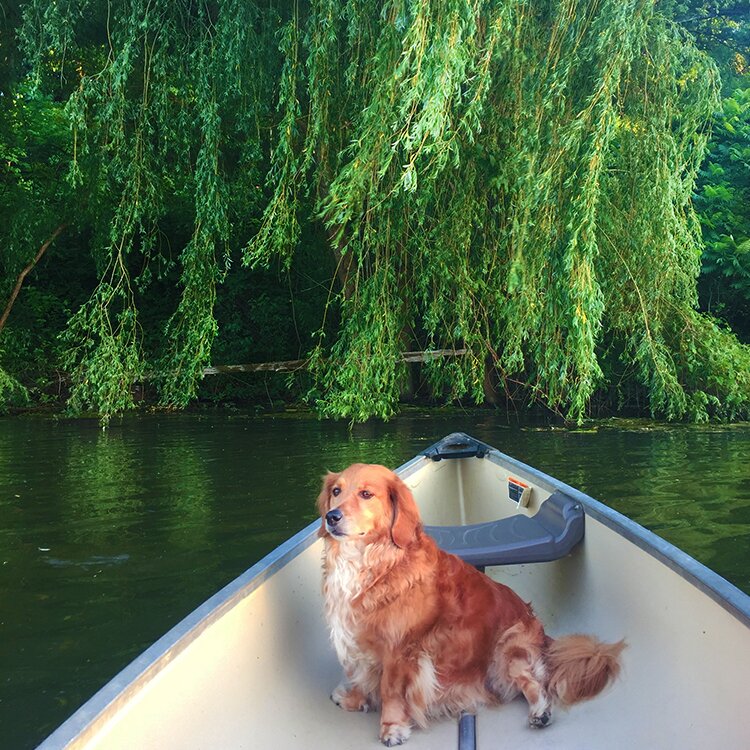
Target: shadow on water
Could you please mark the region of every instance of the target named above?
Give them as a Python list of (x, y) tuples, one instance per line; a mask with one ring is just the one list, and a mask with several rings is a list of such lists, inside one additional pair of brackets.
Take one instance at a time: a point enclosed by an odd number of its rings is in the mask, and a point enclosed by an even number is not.
[(450, 431), (463, 430), (609, 504), (678, 545), (744, 589), (750, 591), (750, 477), (746, 458), (750, 453), (750, 427), (667, 427), (638, 423), (590, 430), (570, 431), (505, 425), (491, 412), (404, 415), (386, 424), (374, 422), (349, 430), (346, 424), (317, 421), (309, 417), (253, 418), (236, 415), (162, 415), (126, 418), (103, 433), (94, 422), (0, 419), (0, 748), (32, 748), (124, 665), (202, 601), (315, 517), (314, 502), (322, 473), (362, 460), (397, 466)]

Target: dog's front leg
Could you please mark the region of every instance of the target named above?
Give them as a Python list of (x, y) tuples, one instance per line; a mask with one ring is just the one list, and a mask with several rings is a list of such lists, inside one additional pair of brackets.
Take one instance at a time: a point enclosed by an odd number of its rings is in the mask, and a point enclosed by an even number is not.
[(389, 747), (402, 744), (410, 737), (412, 725), (412, 719), (407, 699), (409, 688), (414, 679), (414, 665), (411, 659), (399, 659), (391, 656), (384, 661), (380, 686), (381, 704), (380, 739), (383, 744)]

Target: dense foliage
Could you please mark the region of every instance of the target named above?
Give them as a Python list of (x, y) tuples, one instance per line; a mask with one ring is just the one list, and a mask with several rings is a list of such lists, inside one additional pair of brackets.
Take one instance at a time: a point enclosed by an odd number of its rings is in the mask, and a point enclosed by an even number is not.
[[(31, 0), (7, 16), (17, 21), (17, 34), (0, 34), (9, 73), (0, 80), (0, 154), (3, 166), (3, 205), (10, 219), (0, 230), (0, 282), (5, 297), (51, 233), (65, 226), (1, 333), (0, 391), (6, 394), (30, 373), (60, 369), (74, 409), (94, 408), (105, 417), (133, 405), (133, 383), (156, 383), (162, 404), (181, 407), (196, 397), (204, 369), (218, 353), (236, 361), (309, 355), (310, 394), (323, 414), (359, 420), (392, 414), (407, 379), (404, 350), (462, 350), (465, 355), (428, 361), (422, 372), (437, 397), (484, 400), (495, 390), (514, 392), (581, 420), (597, 393), (621, 404), (633, 389), (645, 395), (651, 412), (674, 418), (739, 417), (750, 407), (750, 350), (697, 308), (702, 239), (691, 199), (719, 98), (718, 68), (675, 18), (691, 8), (656, 6), (649, 0), (549, 0), (537, 4), (515, 0), (340, 0), (176, 2), (73, 0), (52, 4)], [(706, 235), (709, 251), (726, 262), (721, 220), (712, 218), (717, 236)], [(701, 195), (720, 213), (715, 185), (703, 182)], [(733, 181), (720, 159), (702, 168)], [(700, 29), (715, 28), (710, 13), (701, 8)], [(720, 128), (736, 128), (726, 102)], [(734, 24), (731, 2), (722, 20)]]
[(750, 331), (750, 209), (750, 88), (739, 88), (724, 100), (721, 111), (717, 113), (710, 153), (702, 168), (696, 205), (702, 219), (704, 244), (701, 290), (709, 310), (725, 319), (734, 327), (746, 333)]

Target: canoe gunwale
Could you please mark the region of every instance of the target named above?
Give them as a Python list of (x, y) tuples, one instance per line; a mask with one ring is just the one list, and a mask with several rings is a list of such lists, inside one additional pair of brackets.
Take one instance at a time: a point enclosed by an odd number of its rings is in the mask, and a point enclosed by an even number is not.
[(723, 607), (746, 626), (750, 628), (750, 597), (723, 577), (666, 540), (615, 510), (575, 488), (497, 450), (492, 447), (484, 460), (490, 460), (499, 465), (523, 472), (547, 491), (562, 490), (583, 505), (586, 514), (601, 523), (665, 564), (672, 570), (694, 585)]
[[(38, 746), (36, 750), (73, 750), (84, 745), (134, 693), (161, 671), (169, 662), (183, 651), (204, 631), (224, 614), (260, 587), (266, 580), (315, 543), (321, 521), (315, 520), (280, 545), (201, 604), (131, 662), (103, 686)], [(421, 467), (425, 459), (418, 455), (397, 469), (400, 476), (405, 479)]]
[(214, 622), (261, 586), (266, 580), (313, 544), (316, 540), (320, 523), (317, 519), (288, 539), (200, 605), (131, 662), (99, 690), (38, 746), (36, 750), (70, 750), (82, 745), (135, 693), (187, 647)]

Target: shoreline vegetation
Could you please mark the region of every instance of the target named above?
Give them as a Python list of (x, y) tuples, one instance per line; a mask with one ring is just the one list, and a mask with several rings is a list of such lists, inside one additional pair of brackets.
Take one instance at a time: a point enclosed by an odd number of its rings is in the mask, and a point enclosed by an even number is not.
[[(454, 417), (461, 419), (468, 417), (481, 421), (491, 419), (495, 429), (519, 429), (523, 431), (542, 432), (568, 431), (579, 434), (611, 430), (621, 432), (648, 432), (745, 430), (750, 428), (750, 420), (693, 422), (688, 420), (668, 421), (655, 418), (642, 411), (589, 417), (579, 422), (569, 421), (536, 405), (523, 410), (500, 408), (496, 406), (468, 404), (435, 404), (412, 402), (402, 403), (396, 417), (424, 419)], [(198, 400), (179, 410), (162, 407), (156, 400), (150, 403), (142, 401), (132, 409), (112, 417), (107, 426), (116, 429), (134, 419), (194, 419), (281, 420), (323, 422), (341, 421), (321, 416), (318, 411), (303, 402), (277, 402), (262, 404), (230, 401), (221, 403)], [(95, 423), (101, 428), (101, 416), (94, 411), (71, 414), (63, 403), (8, 408), (0, 418), (59, 422), (78, 421)], [(350, 430), (382, 422), (377, 416), (364, 423), (349, 423)]]
[[(517, 0), (300, 0), (219, 0), (209, 4), (24, 0), (7, 8), (0, 31), (0, 310), (0, 412), (63, 404), (68, 414), (97, 414), (102, 423), (146, 403), (173, 410), (204, 403), (248, 405), (261, 411), (292, 402), (351, 423), (390, 418), (404, 403), (485, 405), (512, 414), (536, 410), (564, 423), (583, 424), (592, 417), (636, 413), (677, 422), (750, 419), (750, 7), (746, 1), (600, 0), (530, 4)], [(231, 363), (263, 363), (244, 373)]]

